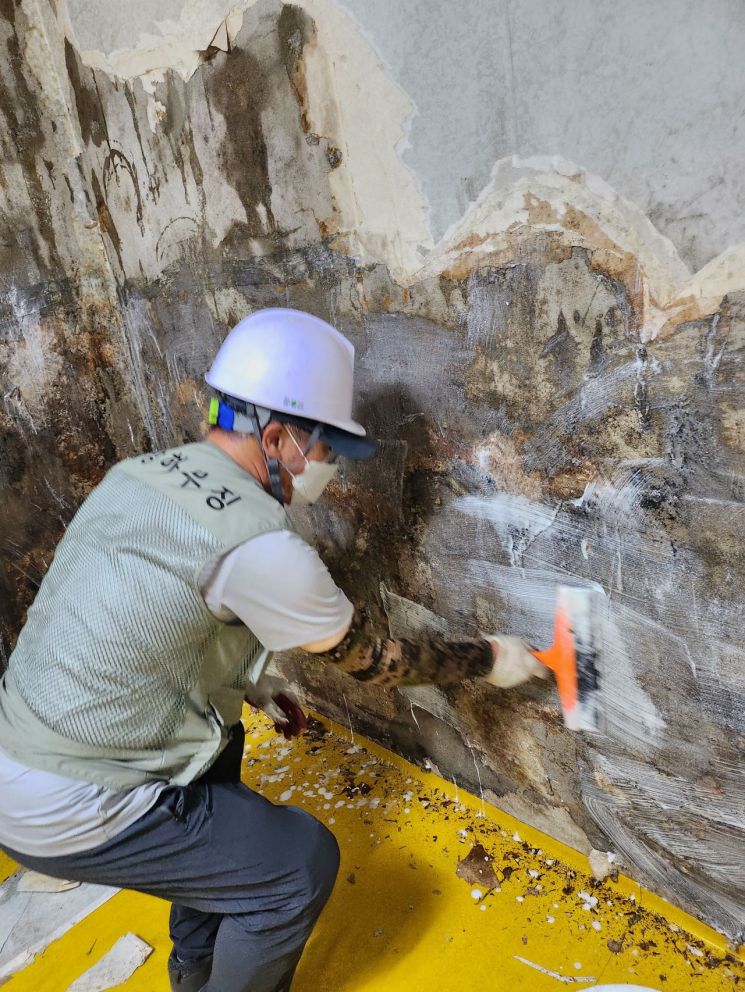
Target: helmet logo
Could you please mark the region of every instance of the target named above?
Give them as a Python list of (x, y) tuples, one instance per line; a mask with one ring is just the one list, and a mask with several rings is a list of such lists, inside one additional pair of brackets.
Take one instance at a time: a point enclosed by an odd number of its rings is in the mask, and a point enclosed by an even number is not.
[(285, 406), (293, 409), (302, 410), (304, 409), (304, 402), (291, 397), (285, 396), (284, 401)]

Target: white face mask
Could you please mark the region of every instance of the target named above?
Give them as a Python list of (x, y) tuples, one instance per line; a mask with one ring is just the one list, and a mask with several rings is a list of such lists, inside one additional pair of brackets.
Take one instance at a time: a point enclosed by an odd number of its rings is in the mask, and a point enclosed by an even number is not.
[(305, 467), (302, 473), (298, 475), (294, 474), (290, 469), (284, 466), (291, 476), (293, 481), (292, 485), (293, 493), (291, 503), (297, 506), (308, 505), (316, 502), (319, 498), (328, 484), (336, 477), (339, 465), (308, 460), (294, 436), (290, 433), (292, 440), (305, 459)]
[(295, 505), (304, 505), (311, 504), (317, 501), (328, 484), (336, 477), (339, 465), (306, 460), (305, 470), (299, 475), (292, 475), (293, 482), (292, 486), (293, 492), (291, 503)]

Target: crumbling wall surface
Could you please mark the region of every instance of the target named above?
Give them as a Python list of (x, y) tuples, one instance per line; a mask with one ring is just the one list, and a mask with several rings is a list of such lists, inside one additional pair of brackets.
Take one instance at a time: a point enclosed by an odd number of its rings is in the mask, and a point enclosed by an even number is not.
[[(382, 441), (374, 463), (349, 466), (321, 505), (296, 518), (353, 599), (369, 605), (392, 633), (504, 631), (547, 643), (557, 582), (593, 580), (605, 589), (605, 729), (591, 739), (564, 730), (551, 685), (537, 683), (504, 693), (479, 683), (388, 692), (370, 689), (303, 655), (278, 658), (278, 665), (320, 709), (414, 757), (578, 848), (613, 850), (625, 870), (738, 941), (743, 941), (745, 666), (742, 614), (745, 603), (744, 235), (730, 206), (745, 204), (731, 165), (711, 155), (704, 187), (675, 153), (660, 200), (644, 199), (631, 173), (649, 165), (646, 189), (653, 190), (666, 113), (675, 113), (675, 149), (687, 114), (699, 129), (708, 113), (712, 147), (719, 149), (727, 114), (711, 115), (716, 79), (703, 78), (701, 101), (684, 110), (663, 86), (648, 159), (637, 142), (615, 187), (611, 150), (624, 151), (627, 132), (590, 105), (576, 142), (516, 113), (526, 61), (516, 57), (507, 88), (469, 94), (500, 109), (505, 126), (476, 153), (468, 104), (463, 161), (421, 163), (438, 126), (446, 148), (453, 135), (431, 99), (411, 125), (413, 76), (402, 71), (404, 39), (429, 12), (403, 6), (394, 31), (350, 0), (137, 4), (137, 30), (118, 12), (97, 23), (98, 0), (70, 0), (69, 7), (0, 0), (0, 33), (9, 58), (0, 60), (1, 337), (2, 651), (7, 655), (60, 532), (85, 494), (118, 456), (199, 436), (206, 402), (201, 377), (226, 329), (253, 307), (295, 305), (335, 322), (357, 345), (358, 415)], [(737, 69), (724, 59), (742, 26), (730, 4), (716, 0), (706, 36), (736, 85)], [(642, 39), (646, 6), (602, 2), (618, 39)], [(502, 22), (492, 60), (517, 53), (530, 16)], [(654, 22), (664, 15), (688, 52), (690, 28), (665, 3), (655, 6)], [(437, 71), (455, 87), (460, 69), (440, 52)], [(572, 119), (571, 85), (562, 77), (563, 114)], [(589, 80), (605, 93), (596, 61)], [(728, 32), (716, 27), (729, 10)]]
[(119, 342), (115, 287), (97, 228), (96, 212), (82, 167), (82, 153), (59, 78), (60, 38), (50, 40), (42, 26), (39, 11), (34, 3), (14, 4), (8, 0), (0, 4), (0, 371), (1, 488), (0, 544), (4, 554), (0, 575), (0, 660), (6, 659), (24, 611), (48, 566), (54, 545), (80, 501), (114, 456), (129, 422), (137, 433), (142, 416), (131, 401), (126, 373), (116, 355)]
[[(377, 467), (349, 471), (348, 491), (338, 492), (332, 510), (317, 511), (347, 585), (373, 597), (379, 579), (394, 633), (425, 626), (452, 632), (509, 631), (539, 644), (549, 644), (556, 584), (581, 579), (602, 583), (608, 602), (599, 619), (604, 628), (604, 733), (581, 739), (562, 728), (553, 689), (540, 685), (503, 693), (482, 685), (406, 690), (391, 696), (329, 678), (326, 668), (310, 668), (311, 690), (339, 720), (385, 738), (465, 781), (501, 806), (584, 849), (612, 850), (638, 877), (733, 935), (740, 935), (744, 889), (741, 862), (745, 789), (741, 758), (745, 695), (745, 654), (742, 647), (743, 509), (742, 357), (745, 344), (745, 295), (733, 296), (712, 319), (685, 325), (667, 340), (641, 345), (622, 285), (594, 269), (580, 249), (559, 255), (537, 248), (508, 267), (483, 267), (464, 281), (410, 288), (409, 301), (395, 317), (368, 312), (361, 329), (347, 326), (361, 353), (363, 413), (385, 443)], [(308, 661), (295, 659), (286, 670), (301, 682), (308, 679)]]
[[(300, 11), (266, 0), (248, 13), (230, 54), (208, 41), (198, 57), (204, 68), (187, 80), (173, 70), (152, 78), (126, 80), (86, 66), (71, 40), (64, 7), (7, 0), (0, 7), (0, 142), (0, 205), (2, 224), (0, 283), (0, 419), (4, 440), (0, 469), (4, 507), (0, 536), (5, 555), (1, 577), (0, 659), (6, 658), (26, 609), (47, 567), (52, 549), (77, 506), (113, 461), (146, 446), (160, 446), (199, 434), (204, 412), (200, 379), (224, 332), (249, 306), (239, 287), (253, 283), (253, 259), (317, 242), (334, 227), (335, 208), (327, 177), (337, 164), (335, 149), (303, 127), (301, 101), (293, 75), (294, 53), (314, 27)], [(286, 299), (272, 287), (270, 300)]]

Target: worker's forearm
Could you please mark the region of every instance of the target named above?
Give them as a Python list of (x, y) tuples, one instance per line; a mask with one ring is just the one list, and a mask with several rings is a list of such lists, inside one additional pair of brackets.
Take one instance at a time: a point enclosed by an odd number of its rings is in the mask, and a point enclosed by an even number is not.
[(351, 627), (344, 639), (336, 648), (317, 656), (337, 665), (343, 670), (359, 680), (384, 686), (441, 683), (454, 683), (487, 675), (493, 669), (494, 659), (491, 645), (485, 638), (450, 640), (431, 634), (423, 634), (421, 638), (396, 640), (377, 637), (365, 615), (356, 613)]

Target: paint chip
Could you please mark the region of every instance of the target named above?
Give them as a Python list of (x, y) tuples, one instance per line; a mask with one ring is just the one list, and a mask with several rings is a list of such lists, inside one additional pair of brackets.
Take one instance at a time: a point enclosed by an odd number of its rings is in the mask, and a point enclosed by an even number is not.
[(492, 860), (488, 853), (481, 844), (475, 844), (468, 855), (459, 862), (456, 868), (456, 875), (472, 885), (482, 886), (487, 892), (495, 889), (498, 884), (498, 879), (491, 864)]

